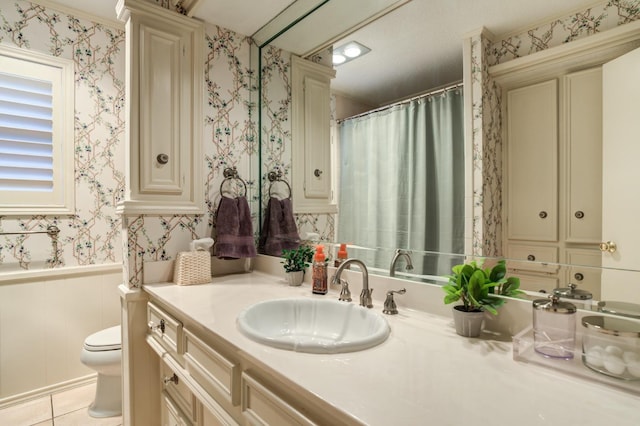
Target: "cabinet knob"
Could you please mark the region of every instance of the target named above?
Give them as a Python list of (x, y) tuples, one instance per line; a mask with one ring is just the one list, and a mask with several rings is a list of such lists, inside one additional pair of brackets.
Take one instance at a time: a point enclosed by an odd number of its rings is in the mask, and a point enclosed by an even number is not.
[(169, 156), (166, 154), (158, 154), (156, 158), (158, 163), (163, 165), (168, 163), (169, 159)]
[(314, 171), (314, 176), (319, 178), (322, 174), (323, 173), (322, 170), (316, 169)]
[(158, 331), (159, 330), (163, 335), (165, 331), (165, 323), (163, 319), (161, 319), (159, 324), (155, 324), (153, 321), (149, 321), (148, 324), (148, 328), (150, 332)]
[(617, 246), (615, 242), (609, 241), (607, 242), (603, 242), (599, 244), (599, 247), (602, 252), (607, 252), (612, 253), (616, 252), (617, 248)]
[(527, 257), (527, 260), (530, 261), (535, 261), (536, 258), (535, 257), (533, 254), (529, 254)]
[(542, 211), (539, 213), (539, 217), (543, 219), (545, 219), (548, 215), (546, 211)]
[(581, 273), (576, 273), (575, 272), (574, 277), (577, 281), (582, 281), (584, 279), (584, 275)]
[(584, 212), (582, 211), (576, 211), (575, 213), (575, 217), (578, 219), (580, 219), (584, 218)]
[(175, 373), (170, 377), (166, 377), (162, 380), (165, 385), (169, 383), (173, 383), (176, 385), (177, 385), (179, 381), (178, 377)]

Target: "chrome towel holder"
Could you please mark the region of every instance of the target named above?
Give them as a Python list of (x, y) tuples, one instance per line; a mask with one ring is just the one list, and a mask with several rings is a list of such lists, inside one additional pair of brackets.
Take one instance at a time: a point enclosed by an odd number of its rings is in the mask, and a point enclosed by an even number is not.
[(288, 182), (282, 178), (283, 175), (281, 170), (278, 169), (277, 171), (272, 171), (268, 173), (268, 180), (271, 182), (269, 188), (269, 197), (273, 196), (272, 195), (272, 188), (275, 183), (280, 182), (284, 183), (287, 187), (289, 192), (289, 194), (287, 198), (291, 199), (292, 195), (292, 191), (290, 186)]
[(246, 183), (239, 175), (236, 167), (235, 166), (231, 168), (225, 168), (223, 172), (224, 179), (221, 183), (220, 188), (220, 194), (223, 195), (223, 187), (226, 182), (230, 182), (234, 180), (239, 181), (242, 183), (245, 192), (241, 195), (246, 197), (247, 193), (247, 187)]

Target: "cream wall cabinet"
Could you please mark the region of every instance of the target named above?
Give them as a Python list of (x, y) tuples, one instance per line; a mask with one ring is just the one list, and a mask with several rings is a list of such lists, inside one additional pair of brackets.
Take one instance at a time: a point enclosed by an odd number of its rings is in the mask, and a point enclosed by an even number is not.
[(201, 22), (150, 3), (138, 0), (121, 0), (118, 4), (118, 19), (125, 21), (127, 74), (126, 79), (127, 118), (126, 123), (126, 187), (125, 198), (118, 208), (122, 213), (141, 214), (198, 214), (204, 211), (201, 152), (203, 119), (202, 104), (204, 72), (203, 57), (204, 28)]
[[(602, 207), (602, 85), (601, 67), (596, 67), (506, 91), (504, 112), (506, 117), (505, 146), (505, 216), (506, 232), (504, 246), (506, 257), (531, 262), (573, 263), (579, 260), (583, 266), (598, 263), (600, 254), (596, 247), (601, 237)], [(574, 282), (573, 276), (590, 277), (577, 287), (599, 294), (599, 280), (594, 275), (554, 268), (544, 264), (510, 261), (510, 272), (523, 280), (523, 289), (532, 290), (546, 289), (555, 281), (557, 286), (565, 287)]]
[(294, 213), (336, 213), (337, 209), (333, 196), (332, 186), (330, 120), (330, 80), (335, 77), (335, 70), (292, 55), (292, 193)]

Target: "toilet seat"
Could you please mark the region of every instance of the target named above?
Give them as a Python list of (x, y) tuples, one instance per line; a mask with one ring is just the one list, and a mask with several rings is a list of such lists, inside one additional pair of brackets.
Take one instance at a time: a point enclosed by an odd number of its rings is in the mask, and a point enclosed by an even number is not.
[(121, 350), (121, 326), (117, 326), (111, 327), (97, 332), (87, 337), (84, 343), (84, 349), (91, 352), (99, 352), (106, 351)]

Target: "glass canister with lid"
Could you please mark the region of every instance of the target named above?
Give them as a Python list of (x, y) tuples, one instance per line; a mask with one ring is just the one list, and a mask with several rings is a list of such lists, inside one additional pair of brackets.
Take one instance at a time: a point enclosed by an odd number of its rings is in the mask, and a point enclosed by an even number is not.
[(585, 316), (581, 321), (584, 328), (582, 348), (582, 359), (584, 364), (591, 369), (600, 373), (613, 377), (625, 380), (640, 380), (640, 322), (621, 318), (602, 316)]
[(533, 320), (534, 342), (534, 350), (538, 353), (546, 357), (566, 359), (573, 359), (575, 348), (576, 306), (568, 302), (560, 301), (557, 295), (553, 295), (546, 299), (538, 299), (533, 301)]

